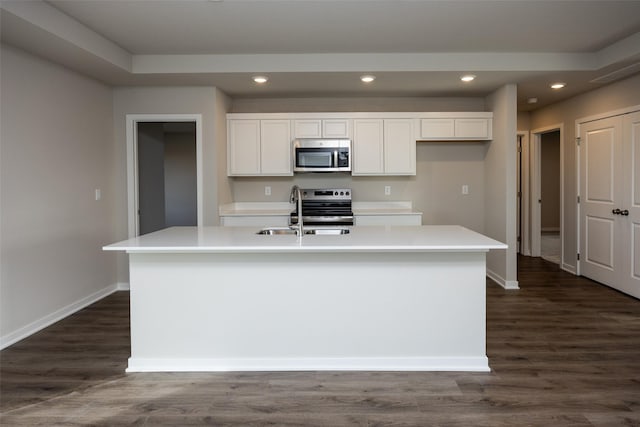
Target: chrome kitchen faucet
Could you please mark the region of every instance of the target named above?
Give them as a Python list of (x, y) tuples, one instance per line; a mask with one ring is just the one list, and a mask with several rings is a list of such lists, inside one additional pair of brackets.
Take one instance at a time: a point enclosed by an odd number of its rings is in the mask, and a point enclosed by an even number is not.
[[(303, 226), (302, 203), (302, 198), (301, 191), (298, 185), (294, 185), (291, 190), (290, 197), (290, 203), (297, 202), (297, 211), (298, 217), (297, 228), (297, 232), (298, 236), (303, 237)], [(293, 228), (293, 224), (291, 227)]]

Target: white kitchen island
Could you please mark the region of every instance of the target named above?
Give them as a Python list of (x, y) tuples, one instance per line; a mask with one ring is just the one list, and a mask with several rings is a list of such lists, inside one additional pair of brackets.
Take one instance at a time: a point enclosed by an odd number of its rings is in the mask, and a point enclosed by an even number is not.
[(507, 248), (504, 244), (459, 226), (408, 226), (404, 227), (352, 227), (349, 235), (257, 235), (258, 227), (175, 227), (107, 246), (105, 250), (125, 251), (129, 254), (131, 299), (131, 355), (127, 371), (257, 371), (320, 370), (489, 371), (485, 340), (485, 255), (488, 250)]

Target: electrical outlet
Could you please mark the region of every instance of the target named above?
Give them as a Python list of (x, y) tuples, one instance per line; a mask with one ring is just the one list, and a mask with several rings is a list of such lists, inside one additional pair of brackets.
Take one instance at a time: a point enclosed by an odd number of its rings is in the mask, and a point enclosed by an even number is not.
[(264, 188), (264, 192), (265, 196), (271, 196), (271, 186), (265, 186)]
[(95, 197), (96, 202), (97, 201), (101, 200), (101, 189), (95, 189), (94, 193)]
[(462, 185), (462, 194), (464, 195), (468, 195), (469, 193), (469, 186), (467, 185)]
[(386, 196), (392, 195), (391, 194), (391, 186), (388, 186), (388, 185), (384, 187), (384, 192)]

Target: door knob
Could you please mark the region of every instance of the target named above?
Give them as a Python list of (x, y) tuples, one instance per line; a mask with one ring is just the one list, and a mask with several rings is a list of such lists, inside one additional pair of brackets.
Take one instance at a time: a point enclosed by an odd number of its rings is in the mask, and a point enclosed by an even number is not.
[(629, 215), (629, 211), (626, 209), (624, 210), (623, 210), (619, 213), (624, 216), (628, 216)]
[(613, 209), (612, 212), (614, 215), (618, 215), (621, 214), (622, 211), (621, 210), (616, 208), (617, 209)]

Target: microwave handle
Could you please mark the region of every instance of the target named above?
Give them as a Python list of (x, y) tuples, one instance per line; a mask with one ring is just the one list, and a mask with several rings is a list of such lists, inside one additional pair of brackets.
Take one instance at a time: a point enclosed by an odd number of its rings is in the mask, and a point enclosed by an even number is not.
[(338, 150), (334, 150), (333, 153), (333, 167), (338, 167)]

